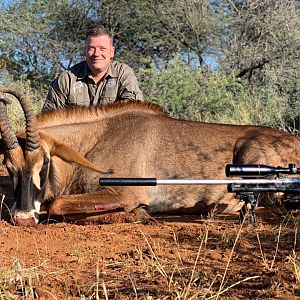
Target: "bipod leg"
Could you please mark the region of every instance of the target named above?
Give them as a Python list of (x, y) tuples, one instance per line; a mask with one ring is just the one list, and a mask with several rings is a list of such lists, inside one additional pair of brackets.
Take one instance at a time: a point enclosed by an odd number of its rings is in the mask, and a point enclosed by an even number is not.
[(243, 222), (247, 211), (250, 211), (251, 213), (251, 218), (254, 226), (256, 227), (257, 225), (257, 217), (255, 213), (255, 209), (257, 205), (257, 200), (259, 195), (256, 193), (243, 193), (239, 194), (239, 196), (244, 202), (244, 204), (240, 212), (239, 217), (239, 222), (241, 223)]

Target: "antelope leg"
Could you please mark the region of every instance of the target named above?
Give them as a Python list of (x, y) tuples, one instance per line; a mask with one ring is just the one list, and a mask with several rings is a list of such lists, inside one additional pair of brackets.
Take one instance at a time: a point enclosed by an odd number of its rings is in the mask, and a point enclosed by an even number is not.
[(48, 212), (52, 215), (62, 215), (93, 212), (99, 211), (100, 212), (116, 210), (125, 210), (127, 206), (123, 196), (120, 194), (115, 193), (110, 190), (101, 190), (95, 192), (83, 194), (65, 195), (55, 198), (50, 204), (48, 208)]

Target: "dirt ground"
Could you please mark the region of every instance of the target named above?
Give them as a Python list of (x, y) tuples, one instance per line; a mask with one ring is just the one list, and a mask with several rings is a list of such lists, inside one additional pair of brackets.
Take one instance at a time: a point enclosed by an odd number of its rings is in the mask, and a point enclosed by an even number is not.
[(12, 225), (7, 207), (12, 203), (12, 190), (6, 173), (1, 165), (0, 170), (0, 194), (5, 195), (1, 205), (0, 238), (0, 299), (182, 299), (300, 299), (300, 210), (280, 211), (276, 209), (258, 209), (258, 226), (254, 228), (248, 217), (242, 226), (237, 223), (237, 215), (183, 216), (157, 216), (158, 225), (145, 225), (129, 221), (131, 217), (122, 213), (106, 216), (102, 222), (88, 224), (60, 222), (45, 217), (42, 223), (35, 227), (21, 227)]

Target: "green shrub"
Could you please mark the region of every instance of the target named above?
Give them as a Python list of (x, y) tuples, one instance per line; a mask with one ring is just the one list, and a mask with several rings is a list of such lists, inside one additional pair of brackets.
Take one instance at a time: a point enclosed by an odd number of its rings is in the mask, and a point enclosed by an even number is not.
[(245, 116), (247, 103), (249, 96), (242, 82), (232, 74), (228, 75), (224, 75), (220, 72), (216, 71), (206, 74), (200, 69), (195, 70), (179, 61), (175, 61), (170, 67), (164, 67), (160, 70), (156, 69), (153, 65), (151, 69), (141, 71), (144, 80), (142, 85), (145, 96), (149, 101), (154, 102), (162, 106), (171, 115), (178, 118), (189, 119), (201, 121), (207, 121), (231, 123), (242, 123), (249, 122), (248, 116)]
[[(34, 110), (38, 113), (40, 112), (45, 96), (42, 92), (32, 89), (29, 81), (25, 79), (15, 80), (6, 72), (2, 72), (0, 79), (0, 85), (3, 86), (15, 89), (20, 92), (23, 93), (31, 100)], [(7, 94), (3, 94), (3, 96), (10, 99), (12, 103), (8, 107), (8, 115), (11, 127), (15, 131), (20, 129), (24, 129), (25, 124), (24, 115), (20, 105), (16, 98)]]
[(142, 80), (142, 87), (146, 99), (161, 105), (172, 117), (208, 122), (239, 124), (248, 124), (263, 125), (285, 129), (288, 127), (291, 120), (296, 120), (299, 115), (299, 101), (294, 101), (294, 108), (286, 94), (280, 95), (274, 87), (275, 81), (274, 76), (271, 72), (265, 74), (265, 81), (259, 86), (253, 86), (247, 81), (236, 77), (234, 73), (226, 74), (220, 70), (216, 70), (210, 73), (206, 73), (199, 69), (195, 69), (176, 59), (170, 66), (163, 66), (159, 69), (152, 65), (151, 69), (141, 70), (140, 73)]

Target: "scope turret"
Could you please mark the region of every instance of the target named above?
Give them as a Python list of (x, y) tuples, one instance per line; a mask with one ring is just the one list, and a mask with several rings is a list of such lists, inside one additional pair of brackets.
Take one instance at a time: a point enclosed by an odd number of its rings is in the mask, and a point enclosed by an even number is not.
[(294, 164), (289, 164), (288, 168), (280, 167), (275, 167), (266, 165), (254, 164), (227, 164), (225, 170), (226, 176), (229, 177), (237, 176), (242, 177), (263, 177), (272, 175), (287, 174), (300, 174), (300, 168), (296, 168)]

